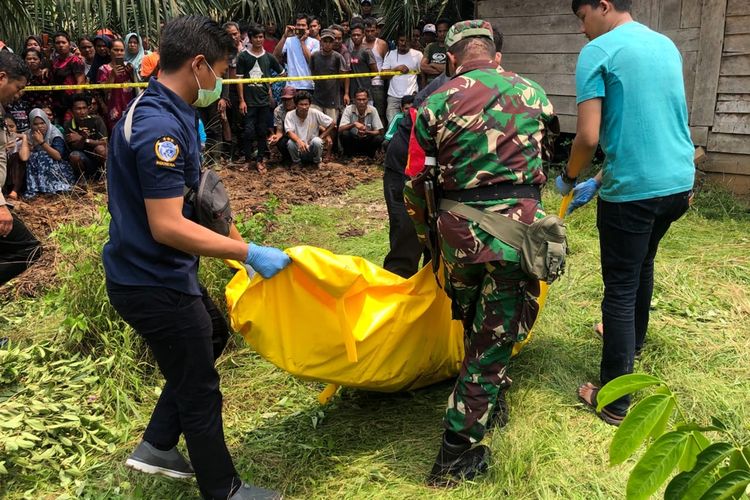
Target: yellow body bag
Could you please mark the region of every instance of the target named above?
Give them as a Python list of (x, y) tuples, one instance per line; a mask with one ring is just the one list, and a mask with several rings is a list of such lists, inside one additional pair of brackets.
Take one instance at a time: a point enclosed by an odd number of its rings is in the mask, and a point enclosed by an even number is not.
[[(337, 255), (319, 248), (301, 246), (285, 250), (293, 262), (272, 279), (266, 280), (259, 275), (249, 278), (245, 269), (236, 263), (238, 271), (225, 289), (232, 329), (241, 334), (260, 355), (278, 367), (300, 378), (333, 384), (321, 395), (321, 402), (328, 401), (338, 385), (382, 392), (394, 392), (419, 388), (456, 376), (463, 359), (463, 328), (460, 321), (452, 320), (450, 299), (437, 285), (430, 266), (423, 267), (414, 277), (404, 279), (360, 257)], [(548, 291), (546, 283), (541, 283), (540, 313)], [(523, 342), (515, 345), (514, 354), (531, 338), (530, 334)], [(563, 202), (562, 214), (568, 205)]]

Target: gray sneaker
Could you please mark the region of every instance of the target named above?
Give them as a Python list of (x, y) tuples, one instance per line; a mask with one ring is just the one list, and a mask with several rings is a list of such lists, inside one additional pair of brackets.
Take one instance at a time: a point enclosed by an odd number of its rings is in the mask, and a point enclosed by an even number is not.
[(163, 451), (156, 448), (146, 441), (142, 441), (127, 459), (125, 465), (128, 467), (141, 472), (152, 474), (158, 474), (173, 478), (182, 479), (191, 478), (195, 476), (194, 470), (190, 464), (175, 447), (167, 451)]
[(258, 487), (243, 482), (242, 486), (231, 496), (230, 496), (228, 500), (280, 500), (284, 497), (278, 492)]

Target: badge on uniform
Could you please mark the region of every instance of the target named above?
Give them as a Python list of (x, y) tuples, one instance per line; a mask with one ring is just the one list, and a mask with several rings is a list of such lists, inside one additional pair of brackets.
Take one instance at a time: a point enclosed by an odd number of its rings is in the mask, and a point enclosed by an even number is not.
[(167, 136), (163, 136), (157, 140), (154, 147), (157, 160), (155, 163), (159, 166), (170, 167), (174, 167), (175, 163), (180, 151), (179, 146), (174, 138)]

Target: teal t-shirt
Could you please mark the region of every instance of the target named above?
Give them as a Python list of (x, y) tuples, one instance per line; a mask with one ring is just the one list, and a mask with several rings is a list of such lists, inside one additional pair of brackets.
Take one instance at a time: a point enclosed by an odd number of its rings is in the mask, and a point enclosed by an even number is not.
[(600, 131), (600, 144), (606, 156), (600, 195), (603, 200), (611, 202), (624, 202), (653, 198), (687, 191), (693, 188), (694, 174), (694, 148), (690, 135), (680, 52), (669, 38), (636, 22), (628, 22), (589, 42), (580, 53), (576, 69), (576, 104), (595, 98), (602, 98), (602, 121)]

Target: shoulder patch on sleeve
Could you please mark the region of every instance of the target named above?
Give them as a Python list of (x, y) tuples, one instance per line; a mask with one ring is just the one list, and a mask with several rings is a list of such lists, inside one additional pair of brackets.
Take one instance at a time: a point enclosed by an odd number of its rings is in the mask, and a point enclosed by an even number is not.
[(167, 136), (161, 136), (155, 143), (154, 148), (157, 159), (156, 164), (160, 166), (171, 167), (175, 166), (175, 162), (179, 156), (180, 150), (178, 143), (173, 137)]

